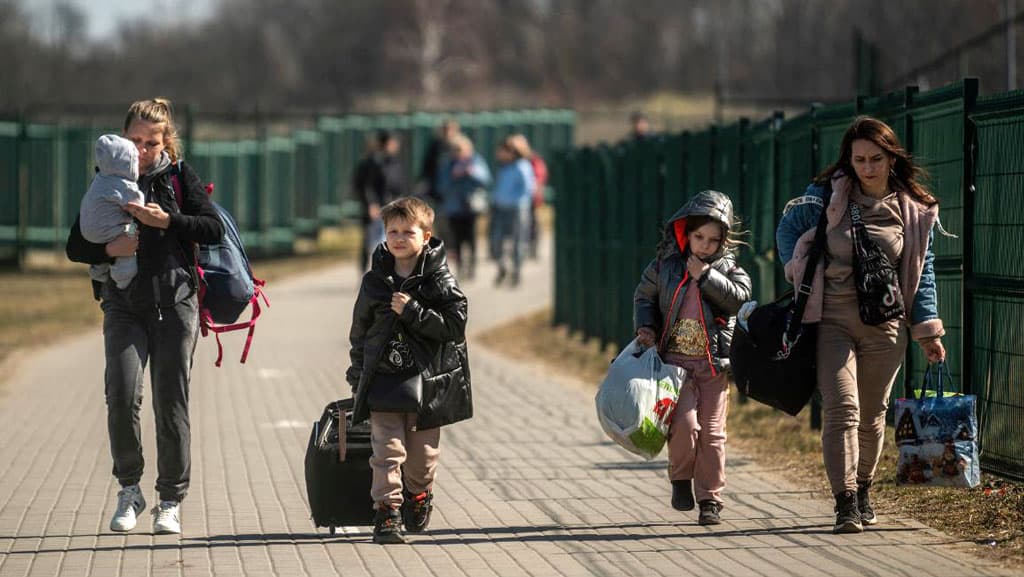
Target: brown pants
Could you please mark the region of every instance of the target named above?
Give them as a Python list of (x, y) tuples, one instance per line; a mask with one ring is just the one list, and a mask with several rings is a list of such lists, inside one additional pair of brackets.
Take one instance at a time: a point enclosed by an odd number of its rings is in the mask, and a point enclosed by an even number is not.
[(823, 415), (822, 439), (824, 463), (832, 492), (856, 491), (856, 481), (872, 480), (882, 450), (886, 411), (893, 382), (904, 357), (908, 334), (898, 319), (874, 327), (861, 323), (855, 295), (852, 301), (830, 303), (826, 300), (820, 325), (817, 346), (817, 380), (822, 399)]
[(370, 461), (372, 472), (371, 496), (376, 507), (386, 506), (397, 507), (403, 503), (403, 487), (406, 493), (414, 495), (430, 490), (433, 484), (439, 456), (440, 428), (415, 431), (416, 413), (391, 413), (371, 412), (370, 418), (372, 455)]

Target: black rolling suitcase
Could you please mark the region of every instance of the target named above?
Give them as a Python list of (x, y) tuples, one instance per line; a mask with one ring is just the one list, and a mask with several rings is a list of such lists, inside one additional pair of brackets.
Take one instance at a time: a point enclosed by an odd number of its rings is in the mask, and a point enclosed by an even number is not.
[[(327, 405), (319, 421), (314, 423), (305, 455), (305, 476), (308, 500), (316, 527), (327, 527), (333, 535), (337, 527), (365, 525), (372, 525), (373, 507), (370, 491), (372, 476), (369, 461), (372, 451), (370, 443), (370, 428), (368, 420), (355, 427), (351, 426), (352, 399), (343, 399)], [(339, 439), (344, 443), (339, 447)]]

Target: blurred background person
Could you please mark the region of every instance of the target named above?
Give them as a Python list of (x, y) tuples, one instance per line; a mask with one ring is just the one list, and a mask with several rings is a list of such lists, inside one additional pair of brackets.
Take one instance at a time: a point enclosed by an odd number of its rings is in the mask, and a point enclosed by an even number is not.
[(442, 212), (447, 220), (450, 233), (448, 247), (450, 256), (456, 261), (459, 278), (471, 279), (474, 277), (477, 258), (476, 241), (476, 226), (479, 215), (486, 211), (488, 204), (488, 192), (492, 179), (490, 171), (485, 160), (475, 152), (473, 142), (464, 134), (457, 134), (452, 137), (450, 157), (441, 170), (440, 178), (442, 199), (441, 204)]
[(515, 134), (510, 137), (513, 141), (516, 148), (521, 151), (529, 162), (533, 171), (535, 182), (535, 186), (530, 207), (529, 220), (529, 231), (527, 245), (527, 254), (529, 258), (536, 259), (539, 237), (538, 210), (545, 204), (545, 190), (548, 180), (548, 170), (544, 159), (532, 149), (527, 138), (521, 134)]
[(439, 187), (440, 183), (439, 178), (441, 170), (447, 159), (445, 157), (450, 149), (452, 138), (461, 132), (458, 122), (451, 118), (446, 118), (442, 122), (433, 138), (429, 144), (424, 155), (419, 177), (419, 185), (423, 190), (417, 192), (431, 203), (436, 204), (442, 201), (442, 192)]
[[(521, 266), (529, 231), (529, 214), (536, 183), (532, 167), (525, 156), (527, 152), (514, 137), (506, 137), (498, 147), (496, 153), (500, 167), (496, 175), (492, 204), (490, 235), (490, 243), (491, 255), (499, 268), (494, 285), (500, 285), (508, 279), (512, 287), (517, 286), (521, 279)], [(506, 247), (510, 243), (511, 263), (506, 260)]]
[(360, 271), (367, 270), (369, 256), (377, 245), (385, 240), (384, 226), (380, 214), (381, 207), (406, 194), (405, 178), (399, 155), (401, 144), (397, 134), (386, 130), (382, 130), (377, 133), (375, 140), (368, 145), (366, 157), (357, 165), (353, 180), (354, 191), (362, 206), (363, 241), (360, 256)]
[(630, 126), (631, 124), (630, 135), (633, 140), (643, 140), (653, 136), (648, 116), (643, 111), (634, 111), (630, 116)]

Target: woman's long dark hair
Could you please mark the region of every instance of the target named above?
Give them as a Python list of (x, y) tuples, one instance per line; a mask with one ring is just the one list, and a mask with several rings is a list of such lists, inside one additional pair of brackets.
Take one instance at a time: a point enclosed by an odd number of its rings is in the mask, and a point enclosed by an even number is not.
[(856, 173), (852, 165), (852, 143), (857, 140), (866, 140), (879, 147), (896, 161), (889, 175), (889, 185), (892, 190), (902, 189), (908, 191), (913, 198), (929, 206), (939, 203), (922, 182), (928, 179), (928, 172), (914, 163), (910, 155), (902, 146), (894, 131), (885, 123), (870, 116), (860, 116), (854, 120), (843, 136), (839, 159), (815, 178), (815, 183), (824, 184), (839, 169), (852, 178), (856, 178)]

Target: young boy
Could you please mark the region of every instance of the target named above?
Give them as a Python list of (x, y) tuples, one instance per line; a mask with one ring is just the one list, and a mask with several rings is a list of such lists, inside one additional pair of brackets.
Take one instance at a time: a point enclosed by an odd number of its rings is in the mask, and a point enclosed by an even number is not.
[[(370, 461), (373, 475), (371, 494), (375, 509), (373, 537), (375, 543), (403, 543), (402, 524), (408, 533), (426, 530), (432, 509), (432, 490), (439, 454), (440, 427), (472, 417), (470, 375), (465, 336), (467, 300), (447, 266), (443, 241), (432, 236), (434, 211), (418, 198), (404, 197), (383, 206), (381, 212), (387, 239), (373, 254), (370, 271), (364, 275), (354, 310), (350, 334), (351, 364), (346, 376), (354, 394), (353, 423), (370, 418), (372, 454)], [(386, 386), (397, 381), (406, 382), (419, 380), (419, 402), (399, 408), (381, 398)]]

